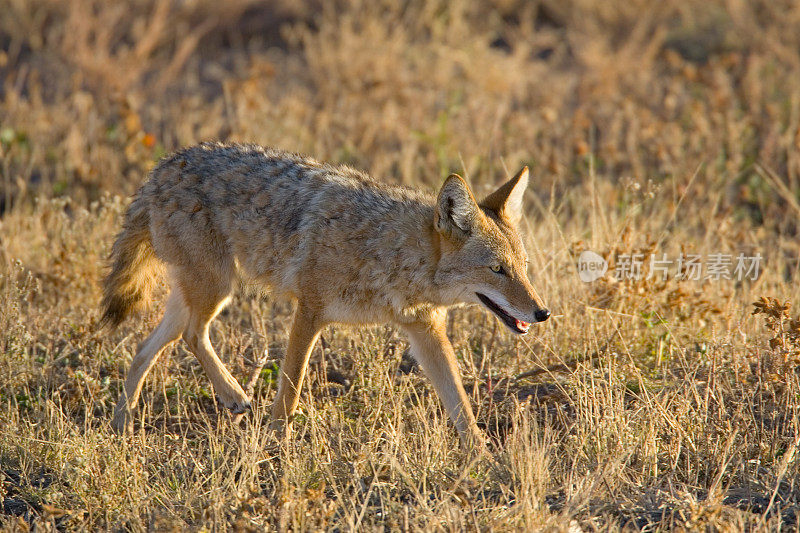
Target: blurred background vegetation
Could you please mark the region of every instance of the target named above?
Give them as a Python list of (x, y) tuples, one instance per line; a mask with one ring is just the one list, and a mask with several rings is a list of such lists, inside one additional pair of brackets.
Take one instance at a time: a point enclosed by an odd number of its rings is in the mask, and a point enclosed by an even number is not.
[(626, 179), (661, 183), (698, 172), (696, 183), (723, 193), (719, 209), (737, 209), (759, 223), (770, 214), (769, 188), (752, 165), (762, 160), (797, 190), (798, 94), (800, 9), (792, 2), (744, 1), (548, 1), (282, 1), (178, 1), (6, 0), (0, 19), (0, 113), (4, 202), (13, 202), (25, 197), (66, 195), (81, 200), (97, 199), (102, 191), (131, 194), (155, 159), (176, 148), (202, 140), (237, 140), (271, 145), (365, 168), (382, 179), (434, 187), (448, 171), (464, 171), (483, 184), (500, 178), (506, 168), (532, 162), (541, 196), (583, 183), (589, 170), (616, 185)]

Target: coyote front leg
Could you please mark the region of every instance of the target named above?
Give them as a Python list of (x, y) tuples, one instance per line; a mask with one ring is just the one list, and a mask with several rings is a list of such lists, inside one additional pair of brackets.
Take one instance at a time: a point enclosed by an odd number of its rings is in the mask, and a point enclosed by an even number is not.
[(318, 338), (323, 325), (318, 319), (315, 313), (308, 309), (300, 302), (297, 308), (289, 339), (286, 355), (280, 369), (279, 385), (276, 397), (272, 407), (272, 427), (277, 430), (281, 430), (298, 405), (299, 397), (311, 352)]
[(469, 445), (480, 445), (487, 440), (478, 427), (467, 396), (462, 385), (453, 348), (446, 334), (446, 311), (442, 310), (431, 315), (430, 319), (402, 325), (409, 338), (412, 353), (428, 376), (455, 426), (463, 443)]

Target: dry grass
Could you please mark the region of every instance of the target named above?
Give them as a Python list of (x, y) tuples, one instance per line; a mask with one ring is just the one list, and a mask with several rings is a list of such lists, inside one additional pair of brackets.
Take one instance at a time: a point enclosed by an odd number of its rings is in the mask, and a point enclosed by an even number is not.
[[(434, 2), (211, 2), (7, 0), (0, 12), (0, 276), (0, 525), (6, 528), (111, 529), (438, 529), (442, 530), (793, 529), (800, 522), (798, 320), (784, 302), (800, 302), (798, 231), (800, 187), (800, 11), (792, 2), (671, 0)], [(481, 193), (524, 162), (533, 166), (526, 232), (535, 282), (556, 316), (524, 339), (513, 337), (478, 308), (453, 311), (451, 334), (481, 422), (500, 445), (494, 460), (472, 461), (460, 448), (430, 387), (403, 359), (405, 343), (392, 328), (329, 328), (315, 353), (293, 441), (277, 446), (265, 431), (275, 372), (269, 364), (256, 385), (255, 411), (239, 428), (215, 404), (208, 380), (182, 345), (171, 349), (146, 383), (138, 432), (130, 439), (111, 434), (108, 421), (132, 352), (156, 320), (158, 308), (109, 335), (96, 333), (98, 282), (125, 203), (160, 154), (207, 138), (255, 141), (361, 167), (383, 180), (433, 189), (449, 171), (464, 172)], [(762, 254), (765, 268), (757, 281), (578, 281), (574, 257), (584, 248), (614, 256), (633, 252)], [(275, 360), (282, 354), (291, 308), (286, 302), (241, 297), (213, 326), (212, 339), (240, 380), (266, 346)]]

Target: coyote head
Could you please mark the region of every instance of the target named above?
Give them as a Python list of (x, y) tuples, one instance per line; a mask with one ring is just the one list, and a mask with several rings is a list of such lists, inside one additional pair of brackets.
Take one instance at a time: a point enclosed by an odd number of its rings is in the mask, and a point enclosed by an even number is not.
[(522, 198), (528, 183), (529, 168), (525, 168), (478, 204), (467, 184), (459, 175), (450, 175), (444, 183), (438, 195), (434, 221), (435, 227), (441, 237), (441, 255), (434, 279), (449, 303), (479, 303), (489, 309), (515, 333), (526, 334), (531, 323), (544, 321), (551, 315), (527, 278), (527, 254), (518, 232), (518, 225), (522, 215)]

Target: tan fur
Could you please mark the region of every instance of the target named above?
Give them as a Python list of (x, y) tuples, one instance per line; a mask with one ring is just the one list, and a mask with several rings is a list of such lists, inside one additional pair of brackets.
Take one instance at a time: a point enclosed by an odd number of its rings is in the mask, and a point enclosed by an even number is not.
[(238, 413), (250, 406), (246, 394), (218, 358), (208, 338), (208, 325), (228, 302), (236, 277), (296, 300), (297, 306), (272, 415), (274, 425), (281, 427), (296, 408), (310, 354), (322, 328), (331, 323), (395, 323), (407, 334), (413, 353), (432, 382), (463, 441), (482, 440), (459, 376), (455, 354), (445, 332), (447, 307), (465, 303), (485, 304), (518, 334), (527, 330), (527, 323), (546, 319), (549, 314), (527, 279), (527, 257), (516, 228), (529, 172), (523, 170), (479, 205), (465, 181), (454, 174), (445, 181), (437, 197), (409, 189), (380, 184), (352, 168), (322, 164), (307, 157), (252, 145), (228, 145), (207, 143), (182, 150), (162, 160), (131, 204), (112, 252), (113, 265), (105, 284), (103, 321), (114, 326), (147, 300), (158, 260), (168, 265), (172, 291), (163, 320), (136, 354), (112, 423), (118, 431), (131, 427), (131, 415), (146, 376), (165, 346), (182, 336), (207, 373), (221, 402)]
[(116, 239), (112, 249), (112, 263), (111, 270), (104, 283), (104, 298), (102, 304), (104, 311), (101, 320), (101, 324), (116, 327), (131, 313), (144, 307), (148, 302), (154, 281), (154, 277), (158, 264), (151, 244), (149, 228), (149, 211), (140, 197), (133, 201), (126, 213), (123, 229)]

